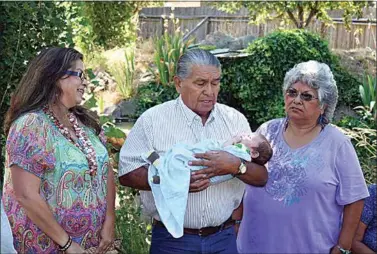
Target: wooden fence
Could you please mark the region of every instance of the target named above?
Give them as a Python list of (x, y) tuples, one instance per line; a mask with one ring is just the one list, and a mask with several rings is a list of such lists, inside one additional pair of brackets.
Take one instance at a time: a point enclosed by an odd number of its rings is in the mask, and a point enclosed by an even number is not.
[[(162, 35), (165, 29), (164, 25), (168, 24), (168, 31), (171, 32), (175, 29), (173, 23), (170, 19), (164, 19), (163, 17), (168, 18), (173, 12), (175, 18), (179, 19), (178, 27), (185, 33), (195, 28), (197, 24), (206, 18), (205, 22), (191, 35), (196, 38), (196, 42), (203, 40), (207, 35), (216, 31), (220, 31), (235, 37), (250, 35), (258, 37), (264, 36), (280, 27), (282, 27), (279, 20), (271, 21), (266, 24), (256, 25), (249, 24), (248, 11), (245, 9), (233, 14), (229, 14), (209, 7), (201, 7), (179, 8), (172, 9), (167, 7), (158, 7), (154, 8), (143, 8), (139, 15), (139, 36), (145, 39), (150, 37)], [(324, 27), (320, 21), (313, 22), (307, 29), (315, 32), (320, 33), (322, 37), (328, 39), (330, 48), (339, 49), (348, 49), (369, 47), (376, 50), (376, 23), (374, 15), (374, 22), (370, 22), (366, 19), (358, 20), (354, 20), (351, 26), (351, 30), (347, 31), (345, 28), (339, 12), (334, 12), (330, 14), (334, 21), (333, 27)], [(294, 26), (284, 26), (284, 28), (294, 28)]]

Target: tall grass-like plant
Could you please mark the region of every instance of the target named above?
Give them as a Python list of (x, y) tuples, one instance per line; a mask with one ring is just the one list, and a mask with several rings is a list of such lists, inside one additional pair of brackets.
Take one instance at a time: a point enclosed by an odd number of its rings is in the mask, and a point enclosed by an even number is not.
[[(165, 85), (171, 85), (173, 81), (173, 78), (176, 72), (177, 63), (181, 55), (187, 50), (188, 46), (192, 43), (194, 39), (192, 38), (186, 41), (183, 41), (183, 34), (180, 30), (179, 23), (179, 19), (175, 19), (173, 14), (168, 18), (164, 18), (164, 26), (165, 28), (164, 35), (154, 40), (155, 51), (154, 58), (154, 62), (157, 68), (157, 72), (156, 79), (160, 84)], [(169, 24), (169, 20), (172, 20), (173, 27), (174, 33), (170, 35), (168, 31)]]
[(370, 75), (364, 75), (363, 82), (363, 84), (359, 86), (359, 90), (360, 94), (363, 104), (364, 108), (371, 114), (372, 114), (375, 120), (377, 119), (376, 114), (377, 116), (376, 109), (376, 91), (377, 93), (376, 84), (376, 77), (374, 77)]
[[(366, 181), (368, 184), (375, 183), (377, 179), (377, 136), (375, 128), (371, 128), (367, 124), (357, 120), (356, 120), (350, 125), (357, 125), (354, 127), (341, 127), (341, 129), (346, 135), (350, 137), (352, 141), (355, 146), (356, 150)], [(343, 122), (348, 122), (348, 120), (344, 119)]]
[(133, 84), (135, 73), (135, 55), (134, 48), (131, 48), (126, 50), (125, 55), (125, 61), (120, 61), (115, 64), (114, 65), (111, 71), (112, 74), (117, 84), (117, 88), (123, 99), (128, 99), (134, 94), (135, 90), (134, 84)]

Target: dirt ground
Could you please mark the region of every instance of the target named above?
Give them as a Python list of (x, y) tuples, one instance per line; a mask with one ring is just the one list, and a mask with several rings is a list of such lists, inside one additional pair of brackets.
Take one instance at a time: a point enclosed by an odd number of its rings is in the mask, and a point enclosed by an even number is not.
[(369, 48), (361, 48), (363, 49), (341, 50), (332, 50), (340, 59), (341, 65), (345, 67), (348, 71), (354, 75), (361, 77), (363, 76), (365, 72), (370, 75), (376, 76), (376, 51)]

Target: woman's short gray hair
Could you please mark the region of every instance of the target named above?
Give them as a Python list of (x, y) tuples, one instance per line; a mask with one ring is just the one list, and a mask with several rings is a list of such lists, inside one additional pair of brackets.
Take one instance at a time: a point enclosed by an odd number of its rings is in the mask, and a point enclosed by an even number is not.
[(316, 90), (317, 90), (320, 104), (321, 107), (326, 106), (322, 117), (324, 117), (326, 122), (330, 122), (333, 116), (337, 102), (338, 98), (338, 90), (332, 72), (327, 64), (311, 60), (307, 62), (303, 62), (296, 65), (286, 73), (284, 80), (283, 87), (283, 93), (285, 94), (288, 88), (290, 88), (294, 83), (301, 82)]
[(192, 50), (187, 50), (180, 58), (178, 61), (177, 66), (177, 70), (176, 75), (182, 79), (189, 77), (191, 73), (191, 69), (193, 65), (206, 65), (213, 66), (220, 69), (221, 65), (219, 61), (213, 54), (208, 51), (201, 49), (190, 49)]

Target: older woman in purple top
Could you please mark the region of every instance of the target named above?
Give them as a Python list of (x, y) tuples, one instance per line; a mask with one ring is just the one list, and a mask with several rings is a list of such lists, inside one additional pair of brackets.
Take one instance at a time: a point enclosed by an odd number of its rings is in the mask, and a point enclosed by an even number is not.
[(309, 61), (297, 65), (286, 73), (283, 87), (285, 107), (287, 117), (282, 119), (275, 119), (265, 123), (257, 131), (267, 137), (273, 149), (273, 156), (267, 166), (269, 174), (269, 179), (265, 187), (259, 188), (247, 185), (243, 202), (244, 206), (243, 217), (238, 236), (238, 252), (246, 253), (349, 253), (353, 239), (363, 207), (363, 199), (369, 195), (356, 153), (349, 139), (333, 125), (329, 124), (334, 112), (338, 97), (337, 86), (328, 65), (314, 61)]

